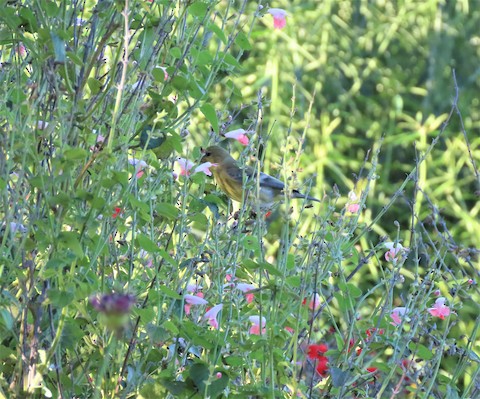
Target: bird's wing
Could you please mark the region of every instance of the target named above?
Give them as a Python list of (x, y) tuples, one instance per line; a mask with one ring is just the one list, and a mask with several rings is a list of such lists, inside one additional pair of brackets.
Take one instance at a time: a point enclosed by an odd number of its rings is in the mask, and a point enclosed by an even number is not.
[[(251, 167), (247, 166), (241, 169), (237, 164), (227, 167), (226, 170), (230, 177), (241, 183), (243, 182), (243, 174), (245, 174), (248, 180), (255, 180), (257, 177), (257, 171)], [(268, 188), (281, 191), (286, 187), (283, 182), (267, 174), (260, 172), (260, 187)]]
[[(224, 169), (230, 178), (236, 181), (241, 184), (242, 184), (243, 180), (243, 171), (236, 163), (232, 163), (228, 165), (225, 165)], [(249, 176), (248, 172), (247, 174), (246, 172), (247, 176)]]
[[(276, 190), (282, 191), (285, 187), (284, 183), (278, 179), (271, 176), (262, 172), (260, 174), (260, 187), (268, 188)], [(255, 170), (251, 170), (256, 178), (257, 174)]]

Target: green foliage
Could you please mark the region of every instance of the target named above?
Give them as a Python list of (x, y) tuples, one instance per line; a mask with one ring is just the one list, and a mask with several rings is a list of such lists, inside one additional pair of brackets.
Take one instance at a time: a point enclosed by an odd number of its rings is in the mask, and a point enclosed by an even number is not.
[[(254, 2), (209, 0), (75, 3), (60, 1), (3, 1), (0, 16), (0, 217), (0, 397), (177, 397), (184, 398), (311, 397), (477, 397), (479, 380), (478, 331), (479, 324), (478, 259), (478, 136), (478, 27), (480, 12), (466, 2), (418, 1), (391, 2), (281, 1), (271, 6), (288, 8), (287, 27), (273, 31), (271, 14)], [(199, 147), (225, 140), (225, 132), (240, 128), (248, 130), (250, 142), (239, 155), (240, 162), (257, 165), (282, 178), (291, 189), (306, 181), (302, 190), (324, 200), (312, 206), (287, 199), (268, 216), (246, 203), (234, 209), (204, 173), (194, 173), (202, 154)], [(189, 173), (180, 173), (178, 157), (193, 161)], [(230, 139), (232, 153), (241, 146)]]

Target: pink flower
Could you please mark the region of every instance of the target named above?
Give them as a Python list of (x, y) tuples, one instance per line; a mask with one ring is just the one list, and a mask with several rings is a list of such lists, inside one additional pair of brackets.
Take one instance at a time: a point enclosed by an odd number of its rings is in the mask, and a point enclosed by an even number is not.
[(204, 172), (207, 176), (212, 176), (212, 173), (209, 168), (214, 167), (219, 165), (214, 163), (209, 162), (205, 162), (196, 167), (194, 173)]
[(161, 69), (164, 73), (164, 81), (167, 81), (169, 77), (169, 75), (167, 71), (167, 68), (166, 67), (158, 66), (158, 64), (155, 68)]
[(273, 16), (274, 22), (274, 28), (277, 29), (281, 29), (285, 27), (286, 25), (286, 19), (287, 13), (285, 10), (278, 8), (269, 8), (267, 12), (271, 14)]
[(186, 290), (193, 293), (196, 293), (202, 289), (202, 287), (196, 283), (194, 284), (187, 284)]
[[(318, 293), (314, 293), (316, 294), (313, 294), (309, 303), (308, 304), (309, 309), (315, 311), (319, 309), (320, 307), (320, 301), (321, 299)], [(304, 300), (302, 302), (303, 305), (306, 305), (307, 301), (307, 298), (304, 298)]]
[[(263, 316), (260, 320), (260, 316), (251, 316), (250, 315), (249, 320), (252, 324), (252, 325), (249, 330), (249, 333), (253, 335), (258, 335), (265, 334), (266, 330), (265, 328), (266, 322), (266, 320)], [(260, 324), (261, 321), (261, 326)]]
[(245, 146), (248, 145), (249, 141), (247, 134), (253, 133), (249, 131), (245, 131), (244, 129), (237, 129), (232, 131), (231, 131), (224, 134), (225, 137), (237, 140), (239, 143)]
[(395, 265), (397, 264), (398, 260), (400, 260), (403, 254), (407, 252), (408, 252), (408, 248), (404, 248), (400, 243), (388, 242), (387, 242), (383, 245), (389, 250), (385, 253), (385, 257), (386, 261), (391, 262)]
[(203, 297), (203, 292), (202, 294), (201, 292), (196, 295), (185, 294), (184, 297), (185, 301), (185, 305), (184, 307), (186, 316), (190, 314), (190, 310), (193, 305), (204, 305), (208, 304), (208, 300), (207, 302)]
[(40, 120), (38, 121), (37, 122), (37, 129), (40, 130), (45, 130), (47, 127), (48, 129), (49, 123), (45, 121)]
[(176, 161), (180, 167), (180, 175), (183, 176), (187, 176), (190, 174), (190, 170), (193, 168), (194, 164), (192, 161), (186, 159), (181, 157), (177, 157)]
[(347, 205), (347, 211), (354, 214), (359, 212), (360, 208), (360, 204), (354, 203), (355, 204), (351, 204)]
[(16, 49), (18, 54), (23, 58), (26, 57), (27, 53), (27, 52), (26, 48), (24, 44), (20, 42), (17, 47)]
[(450, 315), (450, 308), (444, 304), (446, 300), (444, 297), (441, 297), (436, 300), (434, 305), (433, 307), (428, 309), (428, 312), (433, 316), (438, 317), (441, 319), (445, 319), (445, 317)]
[(358, 199), (358, 198), (355, 192), (354, 191), (350, 191), (348, 194), (348, 198), (349, 200), (346, 207), (347, 211), (354, 214), (359, 212), (360, 208), (360, 204), (357, 203)]
[(140, 178), (144, 173), (143, 169), (144, 169), (149, 166), (148, 165), (145, 161), (134, 158), (130, 158), (132, 159), (128, 159), (128, 161), (131, 165), (135, 167), (136, 175), (137, 178)]
[(404, 307), (397, 307), (392, 310), (391, 315), (390, 315), (393, 321), (390, 324), (397, 326), (401, 324), (402, 322), (401, 316), (404, 316), (406, 313), (407, 309)]
[(218, 320), (217, 321), (218, 314), (222, 309), (223, 308), (223, 304), (218, 304), (211, 308), (204, 314), (203, 318), (208, 320), (209, 324), (216, 329), (220, 328), (219, 327)]
[(246, 298), (247, 303), (251, 303), (252, 302), (254, 298), (254, 294), (248, 292), (254, 290), (256, 287), (254, 285), (245, 283), (238, 283), (236, 287), (239, 290), (246, 294), (245, 296)]

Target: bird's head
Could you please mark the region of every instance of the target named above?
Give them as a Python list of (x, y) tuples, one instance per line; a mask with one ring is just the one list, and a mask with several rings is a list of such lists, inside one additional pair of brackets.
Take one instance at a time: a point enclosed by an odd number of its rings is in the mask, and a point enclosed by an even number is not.
[(233, 160), (229, 153), (224, 149), (218, 146), (210, 146), (205, 149), (202, 149), (203, 156), (200, 163), (209, 162), (216, 164), (220, 164), (224, 163), (229, 160)]

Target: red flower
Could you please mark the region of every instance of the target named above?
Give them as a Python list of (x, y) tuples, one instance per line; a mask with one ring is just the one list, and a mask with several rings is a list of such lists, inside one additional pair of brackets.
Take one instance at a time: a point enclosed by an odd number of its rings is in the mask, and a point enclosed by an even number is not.
[(323, 354), (328, 351), (328, 348), (326, 344), (313, 344), (308, 347), (308, 351), (307, 354), (308, 358), (312, 359), (316, 359), (321, 360), (319, 359), (324, 358)]
[(114, 219), (118, 217), (122, 212), (122, 208), (118, 207), (115, 207), (114, 209), (114, 213), (112, 214), (112, 218), (114, 218)]
[(379, 329), (375, 328), (371, 327), (373, 328), (369, 328), (365, 331), (366, 333), (367, 338), (370, 339), (372, 335), (374, 335), (376, 333), (379, 335), (383, 335), (384, 333), (384, 329)]
[(371, 373), (373, 373), (377, 371), (378, 369), (375, 367), (368, 367), (367, 370), (368, 371)]
[(327, 375), (328, 369), (328, 358), (323, 356), (322, 356), (317, 359), (317, 363), (316, 370), (322, 377), (325, 377)]

